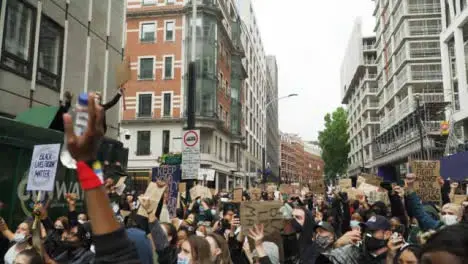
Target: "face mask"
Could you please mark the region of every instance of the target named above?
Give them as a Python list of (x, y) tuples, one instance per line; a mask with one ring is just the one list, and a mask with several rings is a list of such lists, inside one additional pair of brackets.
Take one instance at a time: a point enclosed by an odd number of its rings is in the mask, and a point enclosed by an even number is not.
[(16, 243), (23, 243), (27, 241), (27, 237), (24, 234), (20, 233), (15, 233), (13, 240)]
[(62, 246), (65, 250), (72, 251), (81, 247), (82, 245), (82, 243), (78, 241), (76, 242), (66, 241), (62, 241)]
[(350, 221), (350, 226), (351, 228), (358, 227), (360, 226), (360, 222), (355, 220), (351, 220), (353, 221)]
[(327, 236), (317, 236), (315, 242), (320, 248), (325, 249), (332, 243), (331, 239)]
[(446, 225), (448, 226), (453, 225), (458, 223), (458, 220), (456, 215), (443, 215), (441, 218), (442, 222)]
[(190, 262), (188, 258), (186, 257), (184, 257), (179, 255), (178, 257), (177, 264), (189, 264)]
[(296, 233), (298, 233), (302, 232), (302, 225), (295, 219), (293, 219), (292, 224), (293, 228), (295, 229)]
[(196, 235), (200, 237), (205, 237), (205, 236), (202, 232), (198, 231), (196, 231)]
[(86, 221), (84, 220), (79, 219), (78, 222), (82, 225), (86, 223)]
[(90, 251), (94, 253), (95, 255), (95, 248), (94, 244), (90, 246)]
[(213, 216), (216, 215), (216, 210), (215, 209), (211, 209), (211, 213)]
[(64, 227), (60, 225), (55, 225), (57, 226), (54, 226), (56, 230), (64, 230)]
[(387, 246), (388, 240), (383, 239), (379, 239), (375, 238), (370, 234), (366, 234), (364, 244), (366, 248), (369, 252), (373, 252), (383, 248)]

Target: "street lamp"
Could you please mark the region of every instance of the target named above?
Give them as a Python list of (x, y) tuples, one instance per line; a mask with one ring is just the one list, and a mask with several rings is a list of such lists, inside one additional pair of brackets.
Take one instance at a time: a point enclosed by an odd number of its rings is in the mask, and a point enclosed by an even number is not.
[[(266, 103), (265, 107), (264, 122), (264, 130), (263, 137), (264, 145), (262, 159), (262, 165), (263, 169), (262, 170), (263, 182), (266, 182), (265, 172), (267, 160), (267, 117), (267, 113), (268, 109), (271, 105), (271, 104), (280, 100), (292, 97), (295, 97), (299, 95), (296, 93), (291, 93), (291, 94), (273, 99)], [(280, 177), (280, 176), (281, 175), (277, 176)]]

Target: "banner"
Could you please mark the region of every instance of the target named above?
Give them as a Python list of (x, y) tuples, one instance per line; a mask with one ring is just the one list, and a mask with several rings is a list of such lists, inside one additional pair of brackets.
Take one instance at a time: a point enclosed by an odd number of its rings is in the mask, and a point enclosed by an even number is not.
[(168, 194), (167, 207), (171, 218), (176, 217), (177, 202), (178, 194), (178, 184), (181, 179), (181, 171), (179, 165), (163, 165), (152, 169), (152, 181), (155, 182), (159, 180), (166, 183), (168, 190)]

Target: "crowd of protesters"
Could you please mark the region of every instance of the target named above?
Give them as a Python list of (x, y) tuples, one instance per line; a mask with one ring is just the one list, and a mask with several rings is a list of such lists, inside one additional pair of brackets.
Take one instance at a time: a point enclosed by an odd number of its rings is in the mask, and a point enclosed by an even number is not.
[[(14, 229), (8, 227), (4, 220), (0, 219), (1, 239), (10, 241), (1, 249), (4, 254), (1, 261), (7, 264), (80, 263), (109, 263), (218, 264), (271, 263), (306, 264), (323, 263), (346, 264), (398, 263), (457, 264), (468, 263), (468, 212), (465, 207), (466, 203), (457, 204), (449, 199), (458, 185), (441, 179), (442, 206), (422, 202), (416, 194), (414, 186), (415, 178), (413, 174), (406, 175), (404, 187), (394, 184), (388, 193), (389, 204), (382, 201), (370, 203), (364, 194), (350, 198), (346, 192), (334, 190), (324, 194), (305, 193), (294, 195), (262, 193), (261, 201), (276, 200), (282, 202), (281, 212), (284, 219), (284, 226), (279, 233), (268, 234), (260, 222), (244, 231), (241, 225), (239, 206), (229, 201), (232, 196), (215, 195), (211, 198), (193, 197), (192, 201), (178, 209), (176, 217), (171, 218), (167, 212), (166, 199), (162, 198), (154, 211), (133, 192), (120, 195), (118, 205), (111, 206), (111, 201), (115, 195), (112, 181), (105, 181), (95, 162), (97, 146), (104, 132), (104, 108), (92, 99), (89, 105), (89, 124), (86, 133), (79, 137), (74, 134), (72, 121), (68, 113), (63, 116), (69, 152), (77, 161), (77, 176), (85, 195), (86, 212), (77, 211), (75, 194), (67, 194), (68, 214), (52, 220), (47, 213), (47, 205), (37, 204), (32, 219), (26, 219)], [(244, 190), (243, 201), (250, 200), (250, 194)], [(142, 208), (146, 211), (147, 217), (136, 212)]]

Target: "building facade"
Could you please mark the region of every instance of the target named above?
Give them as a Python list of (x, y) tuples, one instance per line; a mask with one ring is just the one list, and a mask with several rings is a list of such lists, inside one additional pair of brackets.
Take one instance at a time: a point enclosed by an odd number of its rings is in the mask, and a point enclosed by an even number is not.
[[(181, 138), (186, 121), (185, 117), (187, 101), (187, 68), (191, 57), (192, 27), (192, 8), (191, 1), (177, 0), (129, 0), (127, 7), (127, 58), (131, 61), (132, 77), (128, 84), (126, 106), (123, 116), (122, 125), (131, 136), (127, 143), (130, 150), (129, 157), (129, 171), (137, 176), (149, 178), (152, 168), (158, 166), (158, 157), (170, 153), (180, 152), (182, 143)], [(247, 184), (249, 179), (245, 179), (244, 154), (246, 133), (243, 118), (244, 95), (243, 90), (246, 73), (242, 61), (245, 55), (241, 39), (241, 24), (238, 11), (232, 1), (219, 1), (206, 0), (198, 2), (196, 25), (196, 92), (195, 96), (196, 128), (200, 130), (201, 167), (216, 171), (215, 181), (209, 183), (210, 187), (218, 189), (230, 189), (238, 185)]]
[(278, 68), (275, 56), (270, 56), (266, 57), (267, 65), (267, 70), (270, 77), (266, 79), (270, 82), (267, 86), (266, 111), (266, 163), (267, 163), (273, 179), (277, 179), (279, 177), (280, 155), (280, 136), (278, 120), (278, 114), (279, 110), (278, 105)]
[(316, 148), (318, 147), (316, 142), (307, 141), (303, 141), (297, 134), (281, 133), (281, 166), (280, 170), (281, 182), (288, 183), (292, 183), (297, 182), (303, 184), (310, 184), (313, 179), (322, 178), (324, 175), (324, 162), (318, 154), (317, 156), (317, 149), (320, 154), (320, 148)]
[[(442, 82), (442, 74), (441, 57), (439, 36), (442, 29), (441, 0), (404, 0), (398, 1), (380, 0), (375, 2), (374, 15), (376, 19), (377, 75), (379, 104), (378, 111), (380, 122), (380, 130), (374, 141), (376, 146), (372, 165), (379, 170), (379, 175), (397, 176), (409, 158), (437, 158), (444, 152), (444, 138), (440, 136), (440, 125), (445, 119), (444, 111), (446, 104)], [(423, 141), (423, 151), (420, 146), (420, 137)], [(418, 129), (421, 123), (421, 137)]]
[(449, 135), (444, 154), (452, 154), (458, 151), (465, 151), (465, 142), (468, 138), (468, 103), (467, 66), (467, 45), (466, 40), (468, 37), (468, 25), (466, 22), (468, 17), (467, 0), (461, 0), (459, 1), (442, 1), (441, 11), (442, 17), (442, 31), (440, 38), (443, 78), (443, 83), (445, 94), (445, 100), (451, 102), (450, 107), (447, 107), (446, 116), (449, 123)]
[(361, 21), (359, 18), (355, 24), (341, 68), (342, 103), (348, 106), (348, 127), (350, 150), (348, 157), (348, 176), (356, 176), (363, 167), (371, 168), (374, 155), (373, 139), (379, 134), (379, 117), (377, 113), (379, 103), (377, 95), (378, 89), (376, 78), (377, 74), (377, 65), (376, 60), (377, 54), (375, 37), (364, 37), (362, 33), (362, 26)]
[[(59, 106), (59, 101), (66, 90), (76, 95), (85, 91), (97, 91), (102, 93), (104, 101), (109, 100), (116, 94), (116, 84), (115, 67), (121, 63), (123, 50), (123, 30), (125, 10), (123, 1), (93, 1), (89, 0), (71, 1), (29, 1), (5, 0), (0, 3), (0, 115), (12, 118), (32, 107), (41, 106)], [(106, 119), (108, 127), (107, 136), (117, 138), (118, 134), (119, 108), (115, 107), (106, 112)]]

